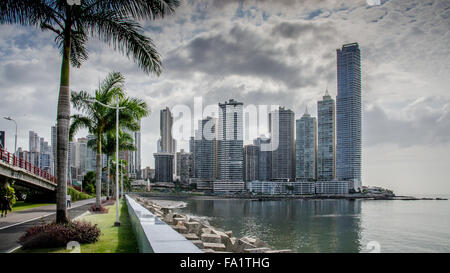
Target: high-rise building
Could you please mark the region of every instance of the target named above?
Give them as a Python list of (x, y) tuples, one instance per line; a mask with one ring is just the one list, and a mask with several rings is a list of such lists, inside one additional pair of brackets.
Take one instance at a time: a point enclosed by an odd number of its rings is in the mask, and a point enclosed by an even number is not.
[(295, 180), (295, 136), (294, 132), (295, 121), (294, 112), (291, 110), (286, 110), (283, 106), (278, 109), (269, 113), (269, 133), (271, 134), (272, 152), (272, 174), (271, 178), (274, 180)]
[(193, 157), (191, 153), (188, 153), (184, 152), (184, 149), (181, 149), (181, 151), (177, 153), (177, 158), (176, 156), (177, 164), (177, 174), (180, 178), (180, 182), (184, 184), (187, 184), (189, 180), (190, 175), (192, 171), (193, 166), (192, 161), (193, 163)]
[(343, 45), (341, 49), (337, 49), (337, 96), (336, 109), (337, 131), (337, 151), (336, 174), (338, 180), (345, 180), (359, 182), (361, 181), (361, 162), (362, 164), (361, 137), (362, 109), (361, 86), (361, 59), (359, 47), (357, 43)]
[(174, 146), (175, 143), (172, 134), (173, 117), (171, 112), (169, 108), (167, 106), (166, 109), (161, 110), (160, 113), (160, 137), (161, 135), (159, 142), (160, 147), (159, 148), (161, 153), (175, 153), (176, 151), (175, 147)]
[(335, 116), (335, 102), (328, 93), (328, 89), (320, 102), (318, 100), (318, 141), (317, 164), (317, 179), (321, 181), (330, 181), (335, 178), (336, 160), (336, 136), (335, 129), (336, 125)]
[(219, 103), (218, 142), (218, 179), (224, 181), (243, 181), (243, 103), (235, 101), (234, 99), (231, 99), (227, 102), (223, 103)]
[(167, 106), (166, 108), (160, 111), (160, 138), (157, 144), (158, 145), (157, 149), (158, 153), (170, 153), (174, 155), (174, 159), (172, 171), (176, 174), (176, 163), (175, 159), (176, 153), (176, 140), (172, 136), (173, 117), (170, 110)]
[(141, 175), (141, 133), (142, 132), (138, 131), (134, 133), (135, 137), (135, 139), (134, 137), (135, 143), (136, 151), (134, 151), (135, 161), (134, 159), (135, 166), (135, 170), (137, 180), (142, 178)]
[(189, 144), (193, 146), (194, 168), (194, 174), (195, 178), (198, 178), (203, 180), (212, 181), (217, 178), (217, 151), (216, 147), (217, 137), (216, 133), (217, 123), (217, 118), (208, 117), (205, 119), (198, 121), (198, 129), (195, 133), (195, 137), (192, 143)]
[(29, 151), (31, 152), (35, 152), (39, 153), (40, 151), (40, 139), (37, 133), (33, 132), (34, 131), (29, 131)]
[(311, 181), (316, 179), (316, 165), (317, 139), (316, 118), (311, 116), (306, 108), (306, 111), (302, 117), (296, 121), (296, 179), (303, 181)]
[(173, 171), (174, 155), (171, 153), (156, 153), (154, 154), (155, 160), (155, 181), (158, 182), (173, 182)]
[[(88, 146), (87, 145), (86, 152), (86, 172), (91, 171), (96, 171), (96, 154), (97, 154), (96, 150), (91, 148)], [(86, 138), (88, 144), (89, 142), (96, 141), (96, 137), (93, 135), (88, 135)]]
[(76, 166), (78, 170), (77, 180), (81, 182), (83, 178), (86, 173), (87, 167), (87, 149), (88, 151), (87, 144), (87, 139), (85, 138), (78, 138), (76, 144), (77, 147), (76, 152)]
[(56, 125), (51, 127), (51, 143), (52, 153), (53, 171), (53, 175), (57, 176), (56, 175), (57, 150), (57, 134)]
[(261, 136), (253, 141), (253, 144), (257, 146), (259, 151), (258, 164), (258, 179), (261, 181), (269, 181), (271, 180), (272, 170), (272, 154), (271, 143), (270, 138), (267, 138), (263, 136)]
[(5, 131), (0, 131), (0, 148), (5, 149), (6, 151), (5, 136)]
[(259, 152), (260, 154), (259, 147), (256, 145), (246, 145), (245, 144), (243, 154), (244, 152), (244, 181), (254, 181), (259, 179), (258, 176), (259, 166), (258, 168), (259, 162)]

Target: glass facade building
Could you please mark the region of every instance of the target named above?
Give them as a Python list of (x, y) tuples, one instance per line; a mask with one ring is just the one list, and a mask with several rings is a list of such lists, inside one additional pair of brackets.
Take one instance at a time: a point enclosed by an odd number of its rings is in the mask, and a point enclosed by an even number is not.
[(355, 181), (361, 181), (361, 167), (362, 163), (361, 138), (362, 109), (361, 86), (361, 59), (359, 45), (355, 43), (343, 45), (341, 49), (337, 49), (337, 97), (336, 108), (337, 130), (337, 161), (336, 174), (338, 180)]

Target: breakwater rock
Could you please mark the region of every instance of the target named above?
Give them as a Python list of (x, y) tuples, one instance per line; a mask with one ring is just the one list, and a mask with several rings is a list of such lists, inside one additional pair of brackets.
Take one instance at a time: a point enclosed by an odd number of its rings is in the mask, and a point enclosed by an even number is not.
[(156, 203), (148, 199), (135, 196), (135, 200), (150, 211), (157, 217), (172, 227), (176, 231), (183, 235), (187, 239), (189, 240), (200, 249), (206, 253), (291, 253), (292, 251), (288, 249), (280, 250), (274, 250), (266, 243), (259, 239), (245, 236), (241, 238), (233, 237), (232, 231), (222, 231), (212, 226), (205, 220), (201, 221), (177, 212), (173, 212), (172, 208), (165, 207), (161, 206), (161, 202)]

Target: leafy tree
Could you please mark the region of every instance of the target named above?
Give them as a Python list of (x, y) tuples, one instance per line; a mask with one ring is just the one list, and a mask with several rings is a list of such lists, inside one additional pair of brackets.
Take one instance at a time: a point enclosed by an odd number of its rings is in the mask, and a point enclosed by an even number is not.
[(96, 138), (96, 154), (96, 209), (101, 210), (101, 180), (102, 162), (101, 158), (102, 152), (102, 138), (105, 133), (115, 130), (116, 124), (116, 110), (102, 105), (109, 105), (114, 103), (116, 97), (119, 98), (119, 106), (124, 109), (119, 110), (119, 127), (133, 131), (140, 130), (140, 119), (148, 115), (149, 111), (146, 103), (140, 99), (127, 97), (123, 87), (125, 79), (119, 72), (112, 72), (107, 77), (95, 92), (93, 97), (87, 91), (73, 92), (71, 99), (75, 109), (84, 113), (78, 114), (72, 116), (72, 122), (69, 135), (71, 140), (79, 129), (83, 128), (87, 128), (90, 134), (93, 134)]
[(93, 194), (95, 191), (96, 173), (94, 171), (90, 171), (86, 173), (86, 174), (83, 178), (82, 182), (83, 190), (90, 194)]
[(52, 31), (55, 35), (55, 41), (62, 56), (62, 60), (57, 115), (57, 144), (56, 175), (58, 180), (57, 193), (57, 204), (56, 223), (68, 223), (66, 203), (67, 184), (66, 177), (68, 149), (70, 116), (70, 65), (79, 68), (82, 63), (88, 59), (87, 43), (90, 37), (95, 37), (134, 60), (143, 71), (149, 74), (154, 73), (158, 75), (161, 73), (161, 59), (151, 39), (144, 35), (142, 27), (138, 21), (149, 19), (154, 20), (174, 12), (175, 8), (180, 4), (179, 0), (82, 0), (80, 5), (72, 5), (66, 0), (0, 0), (0, 24), (17, 24), (25, 26), (33, 26), (45, 31)]
[[(116, 151), (116, 147), (115, 130), (111, 130), (103, 135), (102, 142), (102, 152), (106, 155), (107, 159), (106, 174), (107, 172), (106, 190), (106, 194), (109, 198), (110, 190), (110, 159), (114, 156)], [(136, 150), (132, 136), (119, 128), (119, 151), (132, 151)], [(97, 149), (97, 141), (93, 139), (86, 144), (91, 148)]]

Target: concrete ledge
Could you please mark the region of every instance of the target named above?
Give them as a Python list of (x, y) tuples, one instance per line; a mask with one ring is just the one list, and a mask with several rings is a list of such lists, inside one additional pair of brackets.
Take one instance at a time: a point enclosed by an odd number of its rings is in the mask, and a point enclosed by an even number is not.
[(132, 226), (135, 233), (138, 244), (139, 250), (142, 253), (204, 253), (200, 249), (182, 235), (177, 232), (168, 225), (162, 221), (145, 208), (139, 204), (132, 198), (126, 195), (126, 199), (128, 207), (128, 210)]

